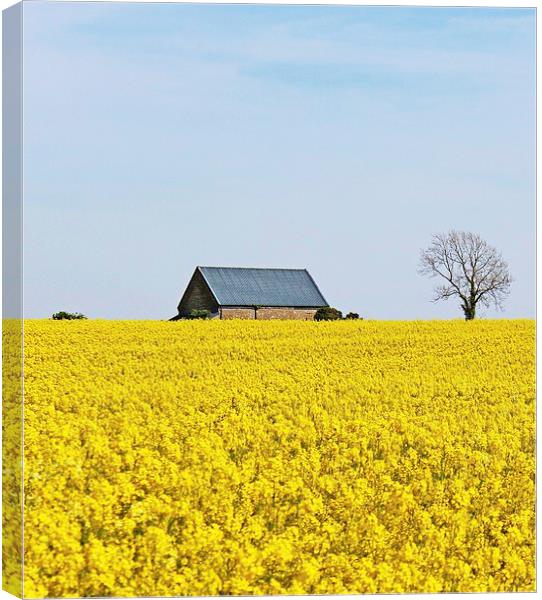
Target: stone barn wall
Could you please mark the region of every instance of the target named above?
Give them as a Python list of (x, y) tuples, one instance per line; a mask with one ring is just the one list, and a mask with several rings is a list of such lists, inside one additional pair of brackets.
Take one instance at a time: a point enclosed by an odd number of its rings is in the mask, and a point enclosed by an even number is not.
[(219, 314), (222, 319), (226, 320), (231, 319), (254, 319), (254, 308), (237, 308), (233, 307), (231, 308), (219, 308)]
[(257, 319), (260, 320), (284, 319), (293, 320), (314, 320), (316, 309), (285, 308), (262, 308), (257, 311)]
[(230, 319), (244, 319), (271, 320), (275, 319), (292, 320), (314, 320), (316, 309), (287, 308), (279, 307), (263, 307), (256, 310), (252, 308), (230, 307), (230, 308), (220, 308), (221, 318), (225, 320)]

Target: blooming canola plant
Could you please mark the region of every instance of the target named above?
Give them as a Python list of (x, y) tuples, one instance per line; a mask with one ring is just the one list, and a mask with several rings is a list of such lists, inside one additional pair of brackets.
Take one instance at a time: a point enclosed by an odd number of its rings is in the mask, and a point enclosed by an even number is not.
[[(184, 321), (177, 322), (45, 321), (25, 321), (24, 490), (24, 594), (31, 597), (299, 594), (534, 590), (535, 394), (535, 326), (533, 321), (336, 322)], [(17, 578), (16, 566), (7, 564), (7, 578)]]

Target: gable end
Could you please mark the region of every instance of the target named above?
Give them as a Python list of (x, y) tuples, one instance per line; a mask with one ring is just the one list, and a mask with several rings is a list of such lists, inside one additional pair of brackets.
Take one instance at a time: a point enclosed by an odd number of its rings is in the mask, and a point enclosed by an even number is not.
[(178, 305), (178, 311), (180, 316), (187, 316), (193, 310), (205, 310), (215, 314), (218, 310), (218, 303), (208, 283), (198, 267), (194, 272), (182, 297)]

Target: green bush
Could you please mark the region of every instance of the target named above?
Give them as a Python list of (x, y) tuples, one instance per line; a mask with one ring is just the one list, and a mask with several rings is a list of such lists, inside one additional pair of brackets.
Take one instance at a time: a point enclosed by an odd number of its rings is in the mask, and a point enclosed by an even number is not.
[(316, 311), (314, 319), (318, 321), (339, 320), (342, 319), (342, 312), (336, 308), (330, 307), (324, 307), (320, 308)]
[(345, 319), (351, 320), (354, 319), (359, 319), (360, 317), (358, 313), (350, 312), (346, 315)]
[(86, 319), (88, 318), (84, 315), (80, 313), (70, 313), (65, 311), (61, 311), (52, 315), (52, 319), (57, 320), (69, 320)]
[(208, 319), (210, 316), (210, 311), (202, 309), (192, 309), (189, 314), (187, 318), (190, 319)]

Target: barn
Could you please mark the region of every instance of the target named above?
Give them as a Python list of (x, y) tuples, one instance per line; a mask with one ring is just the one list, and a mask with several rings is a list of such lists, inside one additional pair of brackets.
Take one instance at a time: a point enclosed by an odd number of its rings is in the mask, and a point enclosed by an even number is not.
[(189, 316), (193, 310), (207, 310), (212, 318), (229, 319), (284, 319), (313, 320), (317, 309), (329, 306), (307, 269), (248, 268), (216, 267), (197, 266), (178, 305), (178, 314), (173, 320)]

